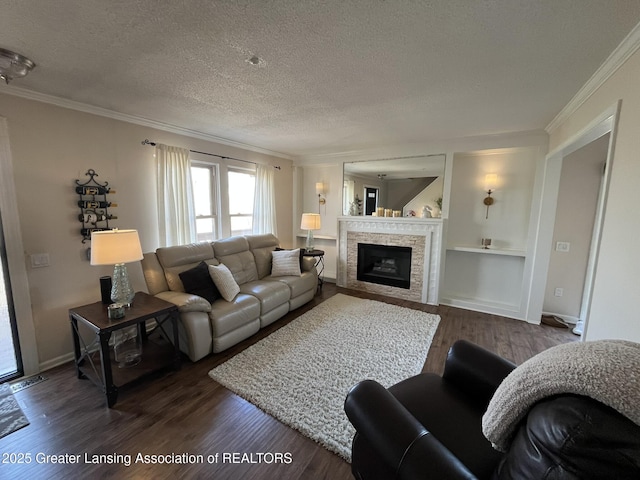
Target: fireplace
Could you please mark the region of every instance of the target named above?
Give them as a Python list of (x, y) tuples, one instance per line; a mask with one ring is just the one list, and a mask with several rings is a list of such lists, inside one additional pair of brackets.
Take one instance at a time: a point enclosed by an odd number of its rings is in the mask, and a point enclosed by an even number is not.
[(361, 281), (402, 288), (406, 289), (410, 289), (411, 268), (411, 247), (393, 246), (373, 244), (358, 243), (357, 279)]

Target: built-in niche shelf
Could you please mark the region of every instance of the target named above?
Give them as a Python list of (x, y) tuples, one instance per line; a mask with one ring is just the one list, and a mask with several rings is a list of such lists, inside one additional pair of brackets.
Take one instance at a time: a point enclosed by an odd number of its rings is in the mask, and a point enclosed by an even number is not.
[[(337, 240), (337, 237), (328, 235), (322, 235), (314, 234), (313, 237), (314, 239), (327, 240)], [(296, 234), (296, 237), (305, 238), (307, 237), (307, 233), (300, 233)]]
[(457, 251), (474, 253), (494, 255), (501, 255), (519, 257), (526, 257), (526, 253), (524, 250), (508, 249), (491, 248), (487, 249), (481, 247), (463, 246), (451, 246), (446, 248), (449, 251)]

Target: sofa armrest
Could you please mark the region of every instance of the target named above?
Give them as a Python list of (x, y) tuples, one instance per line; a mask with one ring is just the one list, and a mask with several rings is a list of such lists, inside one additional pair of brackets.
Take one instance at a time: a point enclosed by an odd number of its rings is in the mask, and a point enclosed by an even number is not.
[(491, 398), (500, 384), (508, 374), (516, 368), (515, 364), (479, 346), (464, 340), (454, 342), (448, 353), (443, 375), (443, 379), (452, 384), (457, 388), (467, 393), (481, 405), (486, 408)]
[(432, 478), (463, 479), (475, 479), (474, 475), (443, 445), (383, 386), (372, 380), (366, 380), (359, 383), (352, 388), (346, 398), (344, 408), (349, 419), (356, 429), (359, 435), (362, 435), (386, 464), (397, 473), (397, 478), (405, 479), (424, 478), (424, 472), (428, 471)]
[(207, 313), (211, 311), (211, 305), (207, 300), (200, 296), (188, 293), (172, 291), (166, 291), (160, 292), (155, 295), (156, 297), (174, 304), (177, 306), (180, 312), (205, 312)]
[(312, 271), (314, 269), (316, 261), (314, 257), (303, 257), (301, 263), (301, 268), (302, 272), (308, 271)]

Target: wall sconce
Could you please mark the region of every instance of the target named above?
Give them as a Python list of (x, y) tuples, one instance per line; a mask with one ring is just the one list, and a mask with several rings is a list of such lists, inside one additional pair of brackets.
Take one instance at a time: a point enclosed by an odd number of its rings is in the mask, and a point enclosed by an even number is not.
[(315, 185), (316, 191), (317, 196), (318, 194), (319, 210), (319, 214), (320, 212), (320, 206), (326, 204), (326, 200), (322, 195), (325, 193), (324, 188), (324, 184), (321, 182), (317, 182)]
[(486, 213), (486, 219), (488, 219), (488, 215), (489, 207), (494, 204), (494, 200), (491, 196), (496, 187), (497, 181), (497, 174), (487, 174), (485, 177), (485, 189), (487, 192), (487, 197), (484, 198), (483, 203), (487, 206)]

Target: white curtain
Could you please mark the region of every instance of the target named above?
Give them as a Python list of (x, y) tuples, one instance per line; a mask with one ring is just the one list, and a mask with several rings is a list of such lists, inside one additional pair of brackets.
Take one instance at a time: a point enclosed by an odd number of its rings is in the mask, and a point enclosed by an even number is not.
[(262, 165), (258, 164), (256, 171), (253, 215), (252, 234), (274, 233), (277, 237), (275, 196), (275, 176), (274, 167), (267, 165)]
[(158, 186), (158, 211), (160, 246), (167, 246), (187, 244), (196, 242), (195, 213), (190, 168), (189, 149), (157, 144), (155, 148)]

